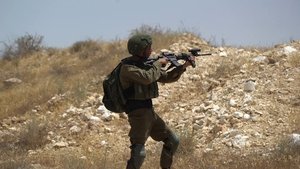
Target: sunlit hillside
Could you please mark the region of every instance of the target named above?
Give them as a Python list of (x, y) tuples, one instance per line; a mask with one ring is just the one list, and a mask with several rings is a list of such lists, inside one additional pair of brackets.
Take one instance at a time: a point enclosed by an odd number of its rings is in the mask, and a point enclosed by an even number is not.
[[(300, 41), (294, 41), (287, 44), (280, 44), (268, 48), (219, 46), (205, 40), (193, 33), (164, 30), (160, 28), (144, 26), (132, 31), (132, 34), (143, 32), (152, 35), (154, 43), (154, 55), (165, 49), (175, 53), (186, 52), (191, 48), (200, 48), (205, 53), (212, 53), (212, 56), (197, 57), (195, 68), (189, 68), (178, 82), (170, 84), (160, 84), (160, 97), (154, 100), (155, 109), (171, 128), (177, 132), (181, 140), (179, 148), (174, 160), (174, 168), (201, 169), (252, 169), (265, 168), (296, 169), (300, 167)], [(125, 168), (126, 162), (130, 155), (129, 148), (130, 144), (128, 136), (129, 128), (126, 114), (118, 114), (110, 112), (103, 107), (101, 100), (103, 96), (102, 89), (102, 82), (104, 78), (118, 63), (121, 59), (129, 55), (126, 47), (127, 39), (108, 41), (94, 40), (90, 39), (76, 42), (68, 48), (59, 49), (42, 46), (35, 48), (6, 48), (5, 55), (0, 61), (0, 168), (7, 169), (23, 168), (44, 169), (72, 169), (76, 168), (103, 169), (118, 169)], [(147, 155), (143, 169), (159, 169), (159, 160), (162, 144), (149, 139), (146, 145)], [(23, 40), (29, 37), (38, 39), (38, 36), (24, 35)], [(15, 41), (21, 44), (25, 41)]]

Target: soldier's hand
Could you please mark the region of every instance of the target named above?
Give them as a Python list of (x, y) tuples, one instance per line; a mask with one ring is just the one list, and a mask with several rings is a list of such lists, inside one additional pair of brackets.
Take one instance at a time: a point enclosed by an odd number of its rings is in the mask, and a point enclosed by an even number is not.
[(160, 57), (159, 62), (163, 65), (165, 65), (170, 61), (165, 57), (161, 58)]
[(191, 61), (194, 62), (195, 60), (195, 56), (190, 56), (190, 61), (186, 61), (183, 65), (184, 69), (185, 68), (189, 66), (192, 66)]

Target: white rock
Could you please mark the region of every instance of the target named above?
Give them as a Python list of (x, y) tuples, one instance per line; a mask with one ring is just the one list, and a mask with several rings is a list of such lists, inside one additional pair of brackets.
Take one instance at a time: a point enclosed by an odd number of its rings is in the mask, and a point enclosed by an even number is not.
[(61, 148), (69, 146), (68, 145), (68, 143), (62, 141), (60, 142), (56, 142), (53, 147), (56, 148)]
[(97, 112), (101, 114), (102, 114), (101, 117), (102, 120), (107, 121), (111, 121), (113, 119), (112, 112), (107, 109), (106, 109), (104, 105), (102, 105), (98, 107)]
[(253, 136), (255, 136), (257, 138), (262, 138), (264, 136), (258, 132), (254, 132)]
[(87, 160), (87, 157), (85, 156), (81, 156), (80, 159)]
[(92, 122), (93, 122), (97, 123), (101, 121), (101, 119), (99, 117), (95, 116), (88, 116), (88, 119)]
[(291, 46), (287, 46), (283, 48), (283, 53), (287, 55), (288, 55), (294, 52), (298, 52), (296, 51), (298, 50)]
[(107, 112), (102, 114), (101, 119), (105, 121), (109, 121), (113, 120), (113, 118), (112, 113), (109, 113)]
[(261, 63), (264, 62), (268, 62), (268, 60), (266, 56), (258, 56), (252, 59), (254, 60), (252, 61)]
[(118, 113), (111, 113), (111, 115), (113, 119), (118, 119), (116, 120), (120, 119), (120, 114)]
[(237, 112), (234, 112), (234, 117), (239, 118), (239, 119), (244, 117), (244, 113), (239, 111), (235, 111)]
[(235, 107), (237, 105), (236, 100), (232, 99), (229, 100), (229, 104), (231, 107)]
[(250, 144), (249, 143), (248, 141), (247, 141), (249, 137), (244, 135), (239, 135), (241, 134), (237, 135), (233, 138), (232, 142), (232, 146), (236, 148), (242, 148)]
[(105, 133), (111, 133), (112, 131), (112, 129), (108, 127), (105, 127), (104, 130)]
[(243, 116), (244, 121), (245, 120), (248, 120), (252, 117), (248, 114), (246, 112)]
[(207, 153), (213, 151), (213, 149), (209, 148), (207, 148), (202, 152)]
[(11, 78), (9, 79), (8, 79), (2, 82), (4, 83), (4, 84), (8, 86), (16, 84), (22, 83), (22, 80), (21, 80), (17, 78)]
[(100, 146), (101, 144), (103, 146), (109, 144), (104, 140), (100, 142)]
[(19, 130), (15, 127), (9, 127), (8, 129), (12, 131), (17, 131)]
[(103, 114), (107, 113), (111, 113), (112, 112), (107, 109), (106, 108), (104, 105), (100, 105), (97, 110), (98, 113)]
[(245, 93), (245, 95), (243, 99), (243, 103), (246, 104), (251, 103), (253, 99), (252, 98), (251, 94)]
[(243, 53), (245, 50), (244, 49), (240, 49), (236, 52), (239, 53)]
[(70, 114), (68, 113), (75, 114), (76, 114), (77, 110), (77, 108), (71, 105), (69, 108), (69, 109), (66, 110), (66, 113)]
[(222, 57), (227, 57), (228, 56), (226, 52), (224, 51), (223, 51), (219, 53), (219, 56)]
[(289, 78), (288, 77), (287, 82), (292, 82), (296, 79), (290, 78)]
[(232, 147), (232, 142), (231, 141), (227, 141), (223, 143), (225, 144), (225, 145), (229, 147)]
[(222, 47), (220, 47), (219, 50), (221, 52), (225, 51), (226, 50)]
[(73, 126), (70, 128), (70, 132), (74, 134), (79, 133), (81, 130), (81, 128), (77, 126)]
[(167, 53), (171, 53), (171, 51), (167, 49), (161, 49), (160, 52)]
[(49, 131), (48, 134), (48, 135), (53, 136), (54, 134), (54, 132), (53, 131)]
[(291, 139), (291, 144), (295, 146), (300, 146), (300, 134), (293, 133), (290, 137)]

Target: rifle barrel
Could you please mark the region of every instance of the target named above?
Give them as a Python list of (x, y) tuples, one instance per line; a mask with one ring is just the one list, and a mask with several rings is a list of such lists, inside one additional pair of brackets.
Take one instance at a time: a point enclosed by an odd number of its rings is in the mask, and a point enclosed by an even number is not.
[(199, 56), (203, 56), (212, 55), (212, 53), (203, 53), (201, 54), (197, 55)]

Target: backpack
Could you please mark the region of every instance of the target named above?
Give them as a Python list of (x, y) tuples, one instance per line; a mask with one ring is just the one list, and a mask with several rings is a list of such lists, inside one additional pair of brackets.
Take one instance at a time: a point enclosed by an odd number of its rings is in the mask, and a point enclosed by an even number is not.
[(113, 112), (120, 113), (124, 112), (126, 107), (126, 98), (124, 95), (122, 87), (120, 81), (119, 77), (120, 71), (121, 65), (122, 67), (122, 62), (120, 62), (110, 74), (106, 76), (106, 77), (103, 82), (103, 87), (104, 95), (102, 101), (105, 107), (109, 110)]

